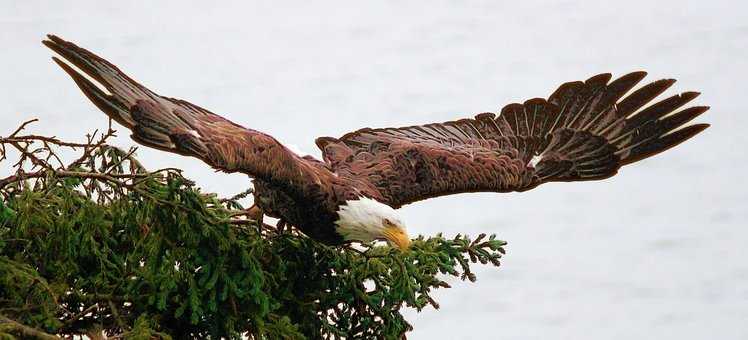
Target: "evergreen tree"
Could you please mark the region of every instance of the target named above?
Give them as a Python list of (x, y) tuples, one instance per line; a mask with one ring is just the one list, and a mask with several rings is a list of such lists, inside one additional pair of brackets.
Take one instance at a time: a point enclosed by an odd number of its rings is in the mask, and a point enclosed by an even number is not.
[[(202, 192), (176, 168), (148, 171), (134, 158), (134, 149), (126, 151), (105, 144), (115, 131), (90, 135), (85, 143), (69, 143), (51, 137), (22, 134), (29, 121), (7, 137), (0, 137), (0, 169), (13, 174), (0, 180), (0, 338), (56, 338), (60, 336), (86, 335), (90, 338), (167, 339), (197, 338), (304, 339), (402, 338), (411, 327), (400, 312), (403, 306), (420, 309), (439, 306), (430, 295), (433, 289), (450, 287), (441, 279), (448, 275), (476, 281), (469, 264), (478, 262), (498, 266), (505, 242), (490, 236), (444, 238), (440, 235), (429, 238), (419, 237), (406, 252), (376, 243), (329, 248), (292, 230), (283, 230), (249, 219), (240, 201), (251, 193), (251, 189), (229, 199)], [(78, 152), (72, 161), (64, 161), (66, 151)]]

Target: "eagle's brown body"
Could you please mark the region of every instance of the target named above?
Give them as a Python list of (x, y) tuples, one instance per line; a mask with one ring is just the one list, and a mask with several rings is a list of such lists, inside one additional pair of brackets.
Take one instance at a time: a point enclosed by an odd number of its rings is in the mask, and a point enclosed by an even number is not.
[(105, 87), (108, 95), (62, 61), (55, 59), (73, 78), (86, 95), (102, 110), (115, 120), (133, 131), (132, 137), (141, 144), (202, 159), (215, 168), (229, 172), (243, 172), (255, 178), (255, 203), (268, 215), (280, 218), (312, 237), (330, 244), (339, 244), (345, 240), (335, 229), (339, 208), (349, 201), (365, 196), (395, 208), (418, 200), (455, 193), (487, 191), (496, 192), (526, 191), (546, 182), (593, 180), (611, 177), (622, 166), (659, 153), (684, 141), (706, 128), (706, 124), (682, 126), (708, 109), (700, 106), (677, 110), (699, 94), (692, 91), (673, 96), (643, 108), (675, 82), (669, 79), (652, 82), (626, 96), (645, 76), (645, 72), (633, 72), (612, 81), (609, 74), (597, 75), (584, 82), (565, 83), (546, 99), (538, 98), (505, 106), (499, 115), (483, 113), (469, 119), (401, 128), (363, 129), (338, 138), (324, 137), (316, 139), (324, 160), (296, 155), (270, 136), (238, 125), (186, 101), (159, 96), (131, 79), (111, 64), (92, 53), (51, 35), (45, 44)]

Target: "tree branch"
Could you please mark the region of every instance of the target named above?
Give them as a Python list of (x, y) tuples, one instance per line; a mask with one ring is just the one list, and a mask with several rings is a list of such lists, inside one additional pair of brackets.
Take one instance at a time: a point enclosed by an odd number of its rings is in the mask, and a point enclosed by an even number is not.
[(60, 338), (56, 336), (36, 329), (22, 324), (3, 315), (0, 315), (0, 330), (6, 330), (17, 334), (22, 336), (40, 339), (59, 340)]

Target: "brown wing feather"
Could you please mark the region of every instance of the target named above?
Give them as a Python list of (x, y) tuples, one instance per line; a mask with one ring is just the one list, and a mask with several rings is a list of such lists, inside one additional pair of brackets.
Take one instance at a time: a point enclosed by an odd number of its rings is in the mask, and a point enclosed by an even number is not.
[(529, 190), (542, 183), (553, 181), (572, 181), (602, 179), (614, 175), (621, 166), (655, 155), (684, 141), (706, 128), (707, 124), (696, 124), (674, 131), (707, 110), (707, 107), (694, 107), (672, 113), (696, 97), (698, 93), (688, 92), (665, 99), (640, 110), (673, 84), (673, 79), (658, 80), (624, 96), (645, 77), (646, 72), (633, 72), (610, 82), (611, 74), (597, 75), (587, 80), (565, 83), (546, 99), (537, 98), (505, 106), (498, 117), (492, 113), (482, 113), (471, 119), (399, 128), (363, 129), (345, 135), (339, 139), (325, 137), (317, 140), (325, 159), (335, 170), (366, 178), (379, 189), (390, 205), (397, 207), (426, 198), (463, 192), (486, 191), (500, 192)]
[(132, 130), (132, 138), (142, 144), (163, 150), (199, 158), (215, 168), (229, 172), (242, 172), (275, 184), (299, 183), (303, 180), (314, 183), (319, 181), (316, 172), (308, 162), (291, 152), (271, 136), (239, 125), (198, 106), (182, 100), (160, 96), (134, 81), (109, 62), (88, 51), (58, 37), (51, 35), (43, 43), (81, 71), (102, 85), (108, 93), (99, 88), (82, 74), (55, 56), (54, 61), (66, 71), (91, 101), (114, 120)]

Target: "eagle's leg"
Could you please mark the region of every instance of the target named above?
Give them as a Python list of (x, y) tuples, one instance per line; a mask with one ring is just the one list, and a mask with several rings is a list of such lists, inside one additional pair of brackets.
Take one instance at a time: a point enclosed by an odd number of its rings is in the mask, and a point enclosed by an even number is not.
[(263, 223), (264, 211), (256, 204), (253, 205), (253, 206), (246, 210), (246, 216), (252, 220), (256, 221), (258, 226), (261, 231), (262, 229)]
[(254, 205), (250, 207), (247, 211), (246, 215), (253, 220), (257, 221), (258, 223), (262, 223), (262, 221), (264, 214), (263, 210), (257, 205), (255, 203)]

